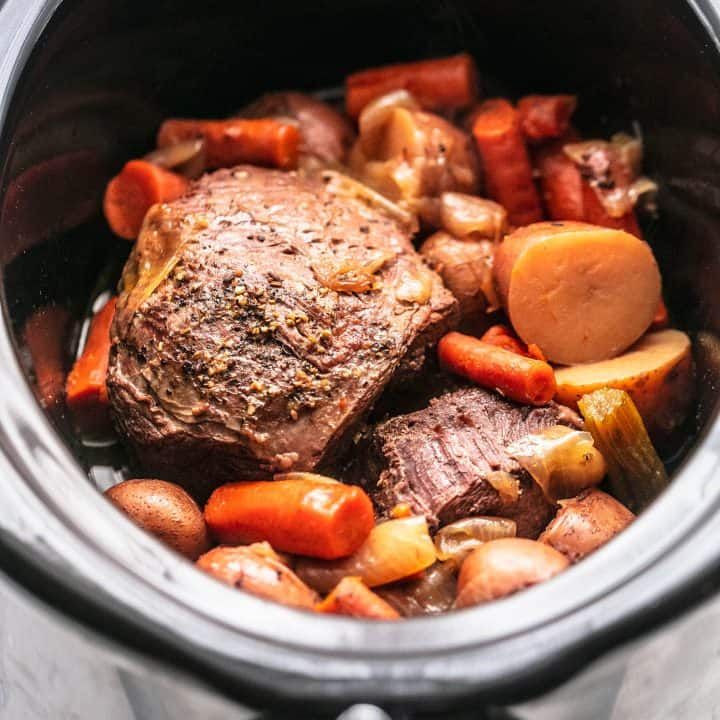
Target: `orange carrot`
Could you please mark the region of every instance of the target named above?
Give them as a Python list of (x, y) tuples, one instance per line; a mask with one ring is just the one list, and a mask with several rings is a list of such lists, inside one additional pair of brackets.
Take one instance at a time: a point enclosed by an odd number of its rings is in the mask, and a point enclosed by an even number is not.
[(518, 112), (506, 99), (494, 99), (485, 101), (474, 115), (472, 127), (473, 135), (484, 167), (487, 190), (490, 197), (505, 207), (510, 223), (516, 226), (526, 225), (543, 219), (539, 196), (533, 180), (532, 169), (525, 142), (521, 132)]
[(473, 58), (466, 53), (454, 56), (374, 68), (354, 73), (346, 78), (346, 110), (351, 117), (357, 118), (364, 107), (373, 100), (395, 90), (403, 89), (409, 91), (425, 110), (443, 110), (469, 107), (478, 97), (478, 78), (477, 71)]
[(613, 218), (606, 211), (596, 193), (591, 186), (582, 176), (578, 167), (562, 150), (566, 141), (559, 141), (542, 148), (536, 155), (536, 161), (540, 176), (540, 180), (545, 208), (550, 219), (561, 221), (579, 221), (616, 229), (620, 229), (642, 238), (642, 233), (639, 227), (635, 213), (631, 212), (620, 218)]
[(76, 425), (81, 431), (91, 434), (101, 434), (109, 429), (109, 402), (106, 383), (110, 346), (110, 327), (115, 313), (116, 299), (113, 297), (96, 313), (91, 322), (86, 344), (81, 355), (77, 360), (67, 378), (66, 387), (66, 400)]
[(205, 519), (211, 531), (220, 542), (227, 544), (240, 544), (267, 540), (276, 550), (326, 559), (334, 559), (350, 555), (362, 544), (374, 526), (373, 504), (361, 488), (328, 480), (290, 479), (286, 480), (232, 483), (220, 487), (213, 492), (205, 508)]
[(487, 330), (480, 338), (481, 341), (504, 349), (514, 353), (528, 357), (527, 347), (504, 325), (494, 325)]
[(661, 297), (656, 314), (649, 329), (655, 331), (668, 328), (670, 324), (669, 314), (668, 309), (663, 299)]
[(344, 577), (326, 598), (315, 606), (316, 612), (344, 615), (379, 620), (393, 620), (401, 618), (399, 613), (383, 599), (367, 587), (359, 577)]
[(496, 389), (508, 397), (520, 403), (539, 405), (547, 404), (554, 397), (556, 386), (553, 370), (548, 363), (516, 354), (505, 349), (484, 342), (474, 337), (455, 332), (450, 332), (442, 338), (438, 346), (438, 354), (441, 365), (448, 370), (487, 388)]
[(300, 138), (300, 131), (295, 124), (271, 118), (250, 119), (240, 118), (231, 118), (223, 120), (167, 119), (162, 125), (158, 133), (157, 144), (160, 148), (176, 144), (182, 141), (202, 137), (205, 141), (206, 163), (208, 168), (231, 167), (238, 164), (247, 163), (289, 169), (297, 166)]
[(577, 105), (577, 98), (572, 95), (529, 95), (520, 99), (517, 108), (520, 115), (522, 131), (528, 140), (536, 141), (560, 137), (568, 130), (570, 118)]
[(145, 216), (150, 207), (156, 203), (171, 201), (183, 194), (188, 186), (188, 180), (182, 176), (143, 160), (132, 160), (127, 163), (119, 174), (112, 179), (106, 189), (103, 205), (105, 216), (111, 229), (116, 235), (129, 240), (137, 239)]
[(63, 347), (71, 316), (67, 309), (57, 306), (52, 305), (42, 307), (34, 312), (26, 321), (23, 331), (24, 339), (29, 351), (35, 375), (37, 395), (40, 403), (45, 409), (54, 412), (61, 408), (64, 396), (65, 370)]

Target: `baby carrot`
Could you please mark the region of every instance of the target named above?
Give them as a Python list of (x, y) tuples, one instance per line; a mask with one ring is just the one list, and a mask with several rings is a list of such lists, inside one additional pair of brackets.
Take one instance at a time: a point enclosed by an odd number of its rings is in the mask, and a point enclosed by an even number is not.
[(359, 577), (344, 577), (324, 600), (317, 604), (315, 608), (317, 612), (344, 615), (379, 620), (392, 620), (401, 618), (399, 613), (383, 599), (367, 587)]
[(161, 148), (194, 138), (205, 138), (206, 165), (212, 169), (247, 163), (287, 169), (294, 168), (297, 164), (300, 140), (300, 131), (295, 124), (271, 118), (252, 119), (240, 118), (220, 120), (168, 119), (161, 125), (157, 139), (157, 145)]
[(346, 78), (346, 110), (351, 117), (357, 118), (364, 107), (373, 100), (390, 92), (403, 89), (411, 93), (425, 110), (442, 110), (469, 107), (478, 97), (478, 79), (477, 70), (473, 59), (470, 55), (463, 53), (455, 56), (393, 65), (369, 69), (352, 74)]
[(484, 387), (498, 390), (504, 395), (520, 403), (539, 405), (547, 404), (555, 395), (556, 385), (553, 370), (548, 363), (535, 359), (522, 356), (502, 348), (484, 342), (474, 337), (455, 332), (450, 332), (442, 338), (438, 346), (438, 354), (440, 363), (445, 369), (462, 376)]
[(189, 181), (182, 176), (143, 160), (131, 160), (124, 167), (120, 173), (111, 180), (106, 189), (103, 205), (104, 213), (111, 230), (117, 235), (128, 240), (136, 239), (140, 231), (145, 216), (150, 207), (157, 203), (174, 200), (185, 192)]
[(374, 526), (374, 514), (371, 500), (361, 488), (327, 480), (290, 479), (284, 480), (232, 483), (220, 487), (213, 492), (205, 508), (205, 519), (211, 531), (219, 541), (225, 544), (240, 544), (267, 540), (276, 550), (326, 559), (335, 559), (349, 555), (361, 545)]
[(527, 140), (536, 141), (560, 137), (568, 130), (570, 118), (577, 105), (577, 98), (572, 95), (529, 95), (520, 99), (517, 105), (522, 130)]
[(533, 180), (532, 169), (528, 153), (520, 127), (519, 116), (514, 107), (506, 100), (499, 98), (485, 101), (474, 114), (472, 132), (484, 167), (487, 190), (490, 197), (505, 207), (511, 224), (517, 226), (527, 225), (543, 219), (539, 196)]

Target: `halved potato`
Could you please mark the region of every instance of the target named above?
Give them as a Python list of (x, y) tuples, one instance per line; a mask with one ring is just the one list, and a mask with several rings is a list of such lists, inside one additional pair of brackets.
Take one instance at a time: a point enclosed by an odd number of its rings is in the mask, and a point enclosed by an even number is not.
[(606, 361), (556, 368), (555, 372), (557, 387), (556, 401), (577, 409), (577, 401), (584, 395), (604, 387), (625, 390), (630, 395), (642, 417), (651, 436), (665, 435), (674, 429), (684, 420), (691, 404), (693, 393), (693, 366), (690, 340), (686, 334), (677, 330), (670, 329), (647, 334), (624, 354)]

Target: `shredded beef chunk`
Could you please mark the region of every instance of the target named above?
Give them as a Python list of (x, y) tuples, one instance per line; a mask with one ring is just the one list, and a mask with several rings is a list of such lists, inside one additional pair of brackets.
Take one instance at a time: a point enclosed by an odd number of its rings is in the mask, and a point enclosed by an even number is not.
[[(515, 440), (556, 424), (579, 426), (579, 419), (571, 410), (555, 404), (533, 408), (505, 400), (495, 393), (473, 387), (446, 394), (431, 401), (429, 407), (410, 414), (393, 418), (377, 426), (371, 436), (364, 476), (375, 501), (385, 513), (398, 503), (408, 503), (415, 513), (426, 515), (432, 526), (444, 525), (465, 517), (476, 515), (497, 515), (515, 519), (519, 536), (535, 538), (552, 518), (553, 510), (534, 481), (504, 449)], [(521, 494), (515, 502), (503, 501), (498, 493), (487, 481), (488, 474), (497, 470), (508, 472), (520, 481)]]
[(333, 194), (320, 179), (249, 167), (240, 167), (203, 176), (182, 199), (152, 208), (125, 270), (113, 328), (108, 387), (117, 428), (134, 450), (145, 472), (207, 489), (226, 481), (263, 477), (274, 472), (313, 469), (332, 458), (390, 380), (419, 336), (433, 337), (432, 326), (456, 313), (456, 302), (414, 250), (408, 232), (387, 215), (358, 199)]

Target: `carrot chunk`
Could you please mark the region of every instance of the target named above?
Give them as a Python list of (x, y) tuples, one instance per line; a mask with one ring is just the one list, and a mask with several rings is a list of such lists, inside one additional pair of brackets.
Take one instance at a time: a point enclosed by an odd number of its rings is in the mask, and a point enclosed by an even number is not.
[(577, 98), (572, 95), (529, 95), (520, 99), (517, 106), (523, 133), (528, 140), (537, 141), (560, 137), (568, 130), (570, 119), (577, 105)]
[(61, 408), (64, 396), (65, 370), (63, 347), (65, 338), (71, 317), (69, 311), (59, 306), (52, 305), (39, 308), (26, 321), (23, 330), (24, 339), (29, 351), (35, 375), (37, 397), (42, 406), (48, 411), (55, 412)]
[(399, 613), (383, 599), (367, 587), (359, 577), (344, 577), (325, 599), (315, 606), (317, 612), (380, 620), (392, 620), (401, 618)]
[(542, 213), (539, 195), (533, 179), (532, 169), (524, 138), (521, 132), (519, 114), (506, 99), (492, 99), (484, 102), (473, 116), (472, 132), (484, 167), (488, 195), (506, 208), (510, 223), (516, 226), (527, 225), (542, 219)]
[(464, 377), (486, 388), (496, 389), (506, 396), (518, 402), (526, 404), (541, 405), (548, 403), (555, 396), (556, 386), (553, 370), (548, 363), (519, 355), (506, 349), (489, 344), (474, 337), (452, 331), (443, 337), (438, 346), (438, 354), (441, 365), (446, 369)]
[(289, 479), (284, 480), (232, 483), (220, 487), (213, 492), (205, 508), (205, 519), (211, 531), (219, 541), (225, 544), (241, 544), (267, 540), (276, 550), (326, 559), (335, 559), (349, 555), (361, 545), (375, 525), (372, 501), (361, 488), (327, 480)]
[(137, 238), (147, 211), (154, 204), (174, 200), (184, 193), (189, 181), (182, 176), (143, 160), (131, 160), (124, 167), (120, 173), (111, 180), (106, 189), (103, 205), (104, 213), (111, 230), (117, 235), (125, 239), (132, 240)]
[(109, 402), (106, 384), (110, 347), (110, 328), (115, 312), (116, 298), (112, 297), (92, 319), (85, 347), (81, 355), (75, 363), (66, 380), (66, 402), (76, 425), (81, 431), (91, 434), (99, 434), (109, 429)]
[(411, 93), (425, 110), (443, 110), (469, 107), (478, 97), (478, 73), (473, 59), (469, 54), (463, 53), (455, 56), (393, 65), (369, 69), (352, 74), (346, 78), (346, 110), (351, 117), (357, 118), (364, 107), (373, 100), (390, 92), (403, 89)]
[(231, 118), (222, 120), (168, 119), (162, 124), (158, 133), (157, 144), (161, 148), (194, 138), (204, 138), (207, 168), (213, 169), (247, 163), (289, 169), (297, 166), (300, 141), (300, 131), (295, 124), (271, 118), (250, 119), (242, 118)]

